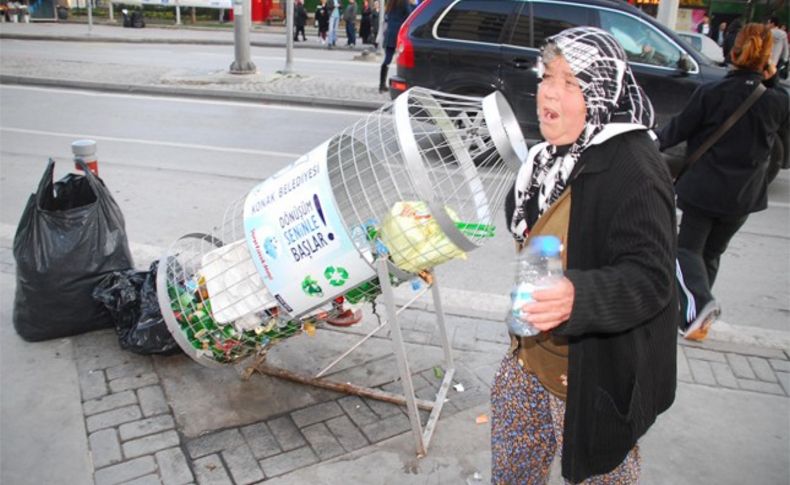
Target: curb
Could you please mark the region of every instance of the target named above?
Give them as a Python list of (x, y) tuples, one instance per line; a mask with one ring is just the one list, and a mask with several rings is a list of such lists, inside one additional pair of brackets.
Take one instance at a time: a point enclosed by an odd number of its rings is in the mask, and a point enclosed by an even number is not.
[(367, 111), (373, 111), (381, 107), (384, 102), (348, 99), (344, 100), (306, 96), (271, 93), (255, 93), (230, 90), (130, 84), (107, 83), (90, 81), (56, 79), (0, 74), (0, 85), (13, 85), (55, 87), (74, 89), (132, 94), (206, 98), (218, 100), (244, 101), (251, 102), (266, 102), (280, 104), (291, 104), (305, 106), (336, 109)]
[[(0, 39), (13, 40), (42, 41), (77, 42), (112, 43), (141, 44), (151, 44), (212, 45), (231, 46), (235, 44), (232, 40), (208, 39), (150, 38), (126, 38), (110, 36), (95, 36), (87, 33), (85, 36), (61, 35), (23, 34), (11, 33), (0, 33)], [(277, 47), (282, 48), (286, 47), (286, 42), (252, 41), (249, 43), (253, 47)], [(293, 43), (293, 49), (327, 50), (326, 45), (314, 44), (307, 44)], [(351, 49), (336, 46), (335, 50), (362, 53), (368, 48), (359, 49), (355, 47)]]
[[(717, 321), (704, 343), (691, 342), (678, 337), (678, 343), (683, 346), (720, 351), (737, 352), (737, 347), (742, 346), (752, 349), (770, 349), (782, 351), (790, 357), (790, 332), (730, 324), (723, 321)], [(446, 315), (491, 321), (502, 321), (509, 298), (505, 295), (497, 295), (450, 288), (440, 287), (443, 309)], [(146, 244), (130, 242), (130, 247), (136, 267), (143, 270), (147, 269), (150, 262), (161, 258), (167, 248)], [(394, 289), (395, 304), (402, 305), (413, 299), (414, 291), (407, 285), (402, 285)], [(434, 313), (435, 309), (430, 293), (410, 305), (410, 309)], [(0, 223), (0, 240), (12, 241), (17, 227), (4, 223)]]

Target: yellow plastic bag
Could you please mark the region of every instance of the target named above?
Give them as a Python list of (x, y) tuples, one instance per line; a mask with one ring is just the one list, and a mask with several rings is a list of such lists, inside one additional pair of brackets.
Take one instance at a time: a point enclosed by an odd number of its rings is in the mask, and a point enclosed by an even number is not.
[[(451, 259), (456, 258), (466, 259), (466, 254), (451, 242), (442, 231), (439, 225), (432, 216), (426, 204), (421, 201), (401, 201), (394, 204), (381, 227), (380, 237), (390, 253), (393, 263), (402, 270), (414, 273), (434, 267)], [(444, 208), (455, 223), (459, 220), (457, 216), (450, 208)]]

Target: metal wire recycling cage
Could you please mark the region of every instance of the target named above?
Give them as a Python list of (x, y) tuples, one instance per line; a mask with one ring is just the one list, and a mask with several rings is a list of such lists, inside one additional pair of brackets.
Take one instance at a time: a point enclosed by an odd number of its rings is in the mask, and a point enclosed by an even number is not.
[(263, 182), (228, 207), (220, 227), (212, 234), (188, 234), (175, 242), (162, 258), (158, 278), (158, 296), (166, 323), (183, 349), (198, 362), (208, 365), (229, 364), (260, 351), (276, 341), (303, 331), (313, 332), (315, 325), (346, 313), (345, 302), (354, 305), (372, 301), (381, 293), (375, 262), (386, 258), (391, 283), (396, 285), (417, 277), (429, 279), (432, 268), (453, 259), (463, 259), (495, 234), (494, 219), (520, 165), (526, 157), (526, 144), (510, 106), (498, 91), (484, 98), (453, 95), (414, 87), (390, 103), (364, 117)]

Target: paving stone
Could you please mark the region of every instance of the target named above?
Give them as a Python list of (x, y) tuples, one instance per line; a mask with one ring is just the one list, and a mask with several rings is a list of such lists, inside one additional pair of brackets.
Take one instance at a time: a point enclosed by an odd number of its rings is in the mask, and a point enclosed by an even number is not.
[(346, 415), (327, 420), (326, 425), (343, 448), (347, 451), (353, 451), (367, 446), (369, 443), (361, 432)]
[(741, 389), (753, 391), (762, 393), (780, 395), (785, 395), (784, 391), (780, 385), (776, 383), (767, 382), (755, 380), (738, 379), (738, 383)]
[(75, 354), (79, 372), (84, 372), (102, 369), (123, 364), (127, 359), (128, 353), (123, 351), (119, 348), (117, 335), (114, 330), (108, 330), (102, 333), (96, 332), (91, 332), (88, 337), (84, 337), (81, 339), (75, 339)]
[(716, 385), (715, 377), (710, 366), (709, 362), (690, 358), (688, 360), (692, 375), (695, 382), (702, 384), (714, 386)]
[(162, 482), (159, 477), (155, 474), (150, 474), (152, 475), (147, 475), (124, 483), (121, 485), (162, 485)]
[(368, 424), (378, 421), (379, 417), (371, 410), (364, 400), (357, 396), (346, 396), (337, 401), (347, 414), (358, 426), (362, 426)]
[(169, 415), (160, 415), (155, 417), (132, 422), (121, 425), (119, 429), (121, 440), (125, 441), (151, 434), (175, 428), (173, 417)]
[(726, 355), (729, 364), (736, 377), (750, 379), (756, 379), (756, 376), (747, 358), (742, 355), (730, 353)]
[(122, 461), (121, 449), (116, 430), (114, 429), (103, 429), (89, 435), (89, 442), (93, 464), (95, 469), (102, 468)]
[[(399, 378), (394, 381), (381, 386), (380, 387), (383, 391), (401, 395), (403, 394), (403, 387)], [(420, 374), (416, 374), (412, 376), (412, 383), (415, 390), (420, 389), (426, 387), (433, 387), (433, 384), (427, 380)]]
[(140, 477), (147, 475), (156, 471), (156, 464), (152, 456), (144, 456), (139, 458), (114, 465), (96, 471), (94, 477), (95, 485), (115, 485)]
[(404, 328), (402, 331), (404, 342), (417, 344), (424, 345), (429, 343), (431, 337), (431, 333), (418, 330)]
[(91, 416), (87, 418), (86, 422), (88, 433), (93, 432), (105, 428), (117, 426), (124, 423), (134, 421), (141, 418), (141, 413), (138, 405), (131, 405)]
[(402, 433), (410, 429), (410, 425), (409, 420), (405, 414), (402, 413), (397, 415), (391, 416), (375, 423), (362, 427), (362, 431), (372, 444)]
[(775, 374), (769, 363), (766, 359), (755, 357), (749, 356), (748, 360), (758, 379), (763, 381), (770, 382), (778, 382)]
[(337, 440), (324, 423), (316, 423), (316, 424), (303, 428), (302, 432), (305, 437), (321, 460), (326, 460), (344, 454), (344, 449)]
[(164, 485), (183, 485), (189, 483), (193, 480), (193, 475), (188, 465), (187, 460), (182, 450), (177, 447), (167, 449), (158, 452), (154, 455), (159, 466), (159, 471)]
[(193, 466), (198, 484), (201, 485), (233, 485), (231, 480), (218, 455), (213, 454), (194, 461)]
[(191, 458), (197, 458), (224, 450), (233, 448), (244, 444), (243, 438), (237, 429), (230, 429), (202, 436), (187, 443), (187, 450)]
[(720, 386), (737, 389), (738, 387), (738, 383), (736, 377), (731, 369), (728, 365), (717, 362), (711, 362), (710, 365), (716, 380)]
[(267, 478), (269, 478), (287, 473), (294, 470), (317, 463), (320, 460), (308, 446), (300, 448), (283, 453), (279, 455), (273, 456), (260, 461), (260, 465), (264, 472)]
[(263, 480), (265, 477), (259, 466), (257, 461), (249, 447), (245, 444), (222, 452), (222, 456), (234, 481), (238, 485), (245, 485)]
[(180, 439), (177, 432), (171, 430), (126, 442), (122, 445), (124, 454), (128, 458), (132, 458), (153, 453), (164, 449), (179, 445)]
[(766, 347), (757, 346), (731, 342), (712, 340), (706, 340), (702, 343), (693, 342), (679, 337), (678, 344), (685, 348), (693, 348), (704, 349), (715, 352), (730, 353), (767, 358), (773, 358), (783, 360), (789, 359), (782, 350)]
[(300, 428), (342, 415), (343, 411), (335, 401), (327, 401), (329, 402), (320, 403), (291, 413), (291, 417), (296, 426)]
[(784, 372), (790, 372), (790, 361), (786, 360), (774, 359), (770, 359), (770, 363), (774, 370)]
[(727, 363), (726, 358), (724, 353), (711, 351), (709, 350), (691, 347), (686, 347), (685, 350), (686, 356), (690, 359), (695, 359), (714, 362)]
[(306, 443), (301, 434), (292, 421), (289, 416), (283, 416), (268, 421), (267, 425), (276, 439), (282, 450), (287, 451), (295, 449), (304, 446)]
[(139, 388), (159, 383), (158, 375), (152, 372), (138, 376), (126, 377), (117, 379), (110, 381), (110, 389), (114, 392), (120, 392), (126, 390)]
[(255, 457), (259, 459), (278, 454), (282, 451), (279, 446), (274, 436), (269, 430), (264, 422), (252, 425), (241, 428), (241, 432)]
[(469, 325), (456, 325), (456, 328), (451, 340), (453, 348), (463, 350), (476, 350), (477, 342), (475, 337), (476, 331), (475, 326)]
[(384, 418), (396, 415), (402, 414), (401, 407), (398, 405), (385, 402), (373, 399), (363, 398), (365, 402), (375, 414), (381, 418)]
[(777, 372), (776, 374), (780, 383), (784, 390), (787, 395), (790, 395), (790, 373), (786, 372)]
[(451, 386), (445, 398), (449, 399), (449, 403), (459, 410), (465, 410), (490, 401), (490, 395), (488, 389), (479, 388), (479, 387), (466, 388), (464, 392), (458, 392)]
[(108, 380), (113, 380), (126, 377), (138, 377), (144, 374), (153, 372), (153, 367), (149, 358), (141, 361), (129, 362), (105, 369), (106, 376)]
[(493, 384), (494, 378), (499, 367), (499, 363), (493, 364), (479, 366), (474, 369), (475, 376), (488, 388), (490, 389), (491, 385)]
[(79, 379), (83, 402), (101, 397), (109, 393), (103, 370), (90, 370), (79, 374)]
[(507, 326), (500, 322), (486, 321), (485, 322), (481, 322), (476, 325), (476, 330), (475, 337), (479, 340), (507, 345), (511, 341), (508, 333)]
[(144, 415), (147, 417), (170, 412), (169, 406), (166, 400), (163, 392), (161, 386), (157, 385), (136, 389), (137, 395)]
[(693, 382), (693, 377), (692, 377), (688, 362), (684, 352), (682, 348), (679, 348), (677, 352), (677, 379), (684, 382)]
[(95, 399), (83, 402), (83, 410), (85, 415), (88, 416), (137, 403), (137, 398), (133, 391), (126, 391), (116, 394), (111, 394)]

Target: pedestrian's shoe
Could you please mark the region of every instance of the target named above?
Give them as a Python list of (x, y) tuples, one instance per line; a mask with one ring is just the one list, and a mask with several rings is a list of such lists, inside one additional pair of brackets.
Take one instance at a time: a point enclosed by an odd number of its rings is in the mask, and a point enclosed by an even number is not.
[(709, 330), (712, 325), (721, 314), (721, 307), (714, 299), (704, 306), (692, 323), (684, 331), (680, 332), (685, 339), (693, 341), (703, 341), (707, 336)]

